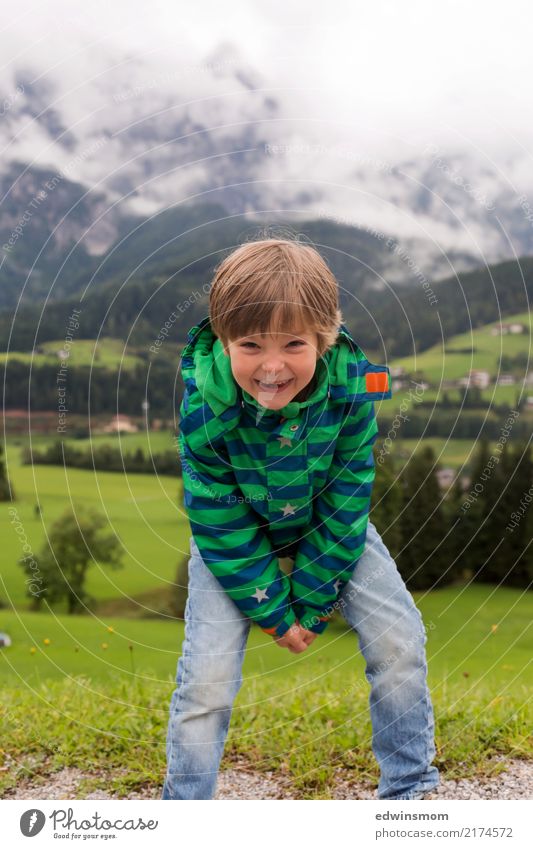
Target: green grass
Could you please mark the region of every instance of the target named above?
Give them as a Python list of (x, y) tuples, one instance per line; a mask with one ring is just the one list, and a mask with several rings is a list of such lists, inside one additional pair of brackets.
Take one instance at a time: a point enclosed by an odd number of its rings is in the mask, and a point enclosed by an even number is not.
[[(531, 349), (531, 317), (529, 313), (521, 313), (505, 319), (504, 323), (523, 323), (527, 331), (522, 334), (509, 334), (502, 336), (492, 336), (489, 330), (500, 322), (494, 322), (469, 332), (454, 336), (444, 345), (440, 342), (417, 356), (411, 356), (395, 360), (391, 365), (395, 367), (403, 366), (408, 373), (420, 372), (433, 384), (440, 384), (442, 380), (457, 379), (468, 374), (470, 369), (480, 369), (488, 371), (492, 375), (496, 375), (498, 371), (499, 354), (512, 356)], [(498, 398), (500, 392), (505, 389), (516, 390), (517, 385), (509, 387), (497, 387)], [(473, 353), (451, 353), (458, 349), (471, 349)], [(533, 369), (533, 361), (530, 368)]]
[[(16, 610), (0, 609), (0, 629), (9, 632), (14, 644), (0, 651), (3, 696), (0, 723), (4, 744), (0, 790), (15, 786), (23, 775), (44, 776), (67, 765), (81, 766), (89, 777), (79, 793), (100, 787), (125, 795), (136, 786), (161, 784), (164, 770), (164, 744), (169, 701), (183, 636), (183, 622), (162, 618), (133, 619), (101, 614), (69, 617), (60, 613), (29, 613), (25, 608), (23, 576), (15, 561), (22, 551), (7, 511), (15, 506), (33, 550), (38, 550), (45, 536), (42, 522), (32, 512), (38, 494), (47, 528), (70, 501), (105, 509), (127, 547), (126, 568), (118, 573), (95, 568), (88, 585), (101, 606), (125, 595), (141, 599), (161, 590), (174, 578), (176, 562), (188, 549), (189, 525), (177, 505), (180, 480), (49, 467), (17, 466), (19, 446), (10, 446), (10, 472), (19, 500), (12, 505), (2, 503), (0, 513), (8, 522), (2, 539), (0, 596), (11, 601)], [(291, 777), (302, 798), (330, 798), (335, 767), (349, 770), (356, 780), (377, 780), (377, 768), (371, 751), (367, 685), (356, 635), (339, 619), (302, 655), (291, 655), (253, 626), (244, 665), (244, 684), (237, 698), (223, 767), (242, 757), (259, 770), (277, 769)], [(480, 585), (413, 594), (428, 628), (427, 656), (437, 723), (438, 764), (449, 777), (490, 771), (490, 757), (498, 752), (531, 758), (531, 623), (533, 619), (533, 594), (507, 588)], [(471, 442), (446, 445), (448, 461), (463, 455)], [(129, 448), (131, 440), (148, 440), (146, 433), (121, 438)], [(108, 773), (103, 779), (96, 776), (98, 769)]]
[(65, 439), (61, 434), (32, 434), (31, 438), (25, 435), (10, 436), (6, 441), (5, 448), (5, 454), (9, 462), (19, 466), (19, 459), (23, 448), (31, 448), (38, 451), (49, 446), (58, 441), (63, 441), (67, 444), (79, 449), (85, 450), (106, 444), (124, 452), (132, 452), (139, 448), (147, 455), (175, 449), (175, 433), (166, 430), (156, 431), (149, 431), (143, 430), (136, 433), (93, 433), (90, 438), (76, 438)]
[[(68, 356), (65, 361), (68, 366), (91, 366), (95, 368), (116, 368), (125, 371), (144, 361), (137, 354), (134, 348), (125, 346), (123, 340), (106, 337), (102, 337), (97, 340), (91, 339), (76, 339), (74, 344), (67, 348)], [(0, 361), (11, 360), (17, 360), (27, 363), (32, 363), (34, 367), (45, 365), (61, 365), (59, 352), (65, 348), (65, 339), (45, 342), (41, 343), (37, 352), (20, 352), (0, 353)]]
[[(28, 607), (23, 572), (16, 562), (22, 553), (21, 542), (10, 519), (9, 509), (14, 508), (33, 552), (38, 552), (45, 541), (45, 531), (70, 503), (94, 507), (107, 515), (112, 526), (121, 539), (126, 550), (123, 570), (115, 571), (97, 565), (89, 570), (87, 586), (89, 592), (102, 603), (133, 598), (141, 605), (151, 605), (150, 594), (165, 595), (175, 578), (177, 563), (188, 555), (190, 528), (181, 506), (181, 479), (164, 476), (99, 472), (51, 466), (20, 466), (19, 454), (27, 439), (9, 440), (6, 446), (7, 466), (17, 497), (13, 504), (0, 503), (0, 515), (5, 529), (0, 552), (0, 596), (20, 610)], [(450, 440), (431, 438), (422, 443), (431, 444), (441, 464), (468, 472), (475, 446), (471, 440)], [(166, 450), (172, 443), (173, 434), (166, 432), (141, 433), (120, 436), (120, 444), (124, 452), (151, 445), (152, 451)], [(393, 440), (392, 450), (399, 458), (419, 449), (422, 442), (414, 440)], [(119, 437), (101, 435), (93, 440), (119, 445)], [(38, 447), (44, 445), (47, 437), (37, 436), (32, 443)], [(42, 517), (34, 515), (34, 506), (38, 499), (42, 507)], [(132, 614), (142, 612), (142, 606), (135, 611), (135, 602), (131, 602)], [(71, 440), (72, 444), (85, 444), (87, 440)]]
[[(167, 584), (174, 580), (177, 562), (188, 552), (189, 526), (179, 502), (181, 482), (178, 478), (141, 474), (126, 475), (118, 473), (98, 472), (51, 466), (10, 466), (9, 472), (18, 500), (12, 503), (0, 503), (0, 515), (5, 529), (0, 556), (0, 571), (4, 583), (0, 595), (19, 608), (27, 605), (23, 572), (16, 562), (22, 553), (20, 539), (10, 518), (9, 510), (14, 507), (33, 552), (37, 553), (45, 540), (45, 531), (70, 503), (91, 506), (108, 515), (112, 527), (121, 539), (126, 550), (123, 569), (115, 571), (96, 565), (89, 570), (87, 588), (92, 595), (102, 600), (125, 596), (134, 596)], [(34, 505), (38, 499), (42, 507), (42, 518), (34, 515)]]
[[(183, 622), (173, 619), (136, 619), (94, 615), (76, 616), (8, 610), (0, 610), (0, 630), (6, 630), (12, 637), (14, 645), (0, 652), (1, 676), (13, 683), (18, 680), (33, 681), (82, 674), (105, 681), (120, 675), (131, 676), (132, 653), (128, 646), (133, 645), (134, 670), (151, 669), (149, 680), (164, 679), (174, 668), (183, 636)], [(428, 635), (428, 655), (434, 680), (460, 680), (465, 672), (473, 682), (502, 688), (512, 680), (518, 685), (527, 685), (531, 680), (529, 665), (532, 652), (533, 593), (505, 587), (497, 589), (490, 585), (473, 585), (465, 588), (454, 587), (413, 595), (424, 616)], [(354, 666), (361, 673), (363, 668), (355, 636), (340, 617), (314, 642), (312, 651), (299, 656), (284, 652), (257, 627), (252, 628), (245, 667), (250, 675), (276, 674), (283, 679), (301, 664), (312, 669)], [(51, 640), (49, 647), (44, 645), (43, 639)], [(102, 642), (108, 643), (108, 649), (101, 649)], [(37, 648), (36, 654), (29, 653), (32, 646)]]
[[(410, 455), (419, 451), (424, 447), (431, 446), (436, 458), (442, 467), (449, 467), (456, 470), (460, 469), (462, 474), (470, 473), (478, 448), (477, 442), (473, 440), (448, 440), (443, 437), (431, 437), (422, 439), (393, 439), (390, 448), (392, 455), (399, 461), (405, 461)], [(489, 440), (489, 449), (495, 451), (497, 440)], [(383, 438), (387, 435), (383, 434)]]
[[(505, 404), (513, 407), (520, 396), (526, 398), (533, 395), (533, 386), (524, 384), (523, 388), (521, 382), (518, 382), (513, 385), (507, 386), (496, 386), (492, 385), (485, 389), (481, 390), (480, 396), (483, 403), (489, 408), (498, 405)], [(442, 402), (444, 392), (446, 393), (450, 402), (462, 403), (464, 396), (464, 390), (455, 388), (445, 389), (436, 389), (430, 388), (424, 390), (423, 399), (426, 403), (437, 401), (438, 404)], [(402, 389), (397, 391), (398, 395), (406, 391)], [(455, 412), (459, 414), (459, 406)], [(530, 409), (529, 414), (533, 413)]]
[[(75, 679), (46, 682), (31, 690), (23, 686), (9, 689), (5, 695), (8, 704), (1, 710), (0, 725), (5, 742), (4, 764), (0, 773), (0, 794), (15, 786), (23, 777), (43, 777), (68, 766), (82, 768), (87, 777), (79, 789), (78, 798), (97, 788), (127, 797), (129, 792), (148, 785), (159, 793), (165, 770), (165, 737), (172, 683), (117, 680), (103, 686), (79, 675)], [(267, 677), (244, 683), (236, 701), (221, 769), (228, 769), (236, 758), (247, 761), (255, 771), (277, 770), (291, 779), (295, 792), (303, 799), (327, 799), (332, 797), (335, 770), (340, 768), (356, 782), (365, 780), (377, 785), (378, 769), (372, 752), (367, 685), (358, 686), (354, 675), (348, 683), (346, 675), (324, 669), (317, 678), (301, 670), (283, 682)], [(432, 687), (432, 698), (436, 720), (436, 764), (446, 779), (497, 773), (503, 766), (489, 763), (495, 754), (532, 758), (530, 730), (533, 717), (524, 687), (496, 696), (489, 686), (473, 690), (469, 681), (464, 680), (453, 685)]]
[[(439, 389), (443, 381), (455, 380), (468, 375), (470, 369), (487, 370), (491, 377), (491, 386), (481, 391), (481, 402), (487, 406), (505, 404), (515, 406), (517, 396), (533, 396), (533, 386), (525, 384), (526, 372), (516, 375), (516, 383), (510, 386), (493, 385), (497, 375), (500, 355), (514, 356), (519, 353), (531, 353), (529, 371), (533, 371), (533, 353), (531, 349), (531, 317), (529, 313), (521, 313), (505, 319), (504, 323), (523, 323), (527, 331), (522, 334), (509, 334), (502, 336), (492, 336), (490, 330), (500, 322), (494, 322), (469, 332), (455, 336), (444, 345), (440, 342), (431, 348), (418, 355), (401, 358), (390, 363), (391, 367), (403, 367), (409, 375), (417, 374), (417, 379), (427, 381), (431, 386), (420, 394), (425, 403), (439, 403), (445, 391), (451, 402), (461, 402), (464, 392), (463, 388)], [(393, 397), (398, 405), (402, 402), (410, 408), (416, 407), (418, 403), (410, 398), (408, 390), (416, 387), (410, 383), (407, 387), (395, 390)], [(461, 353), (466, 349), (470, 349), (471, 353)]]
[[(118, 620), (100, 621), (93, 617), (57, 617), (0, 611), (0, 625), (13, 636), (13, 645), (1, 651), (3, 687), (0, 727), (4, 746), (0, 791), (15, 786), (24, 775), (46, 775), (67, 766), (80, 766), (88, 776), (79, 796), (98, 786), (127, 797), (129, 791), (145, 785), (161, 786), (165, 765), (165, 738), (169, 701), (183, 634), (182, 622)], [(335, 769), (341, 767), (358, 780), (378, 781), (377, 767), (371, 750), (367, 684), (356, 635), (339, 619), (300, 656), (284, 651), (254, 625), (251, 631), (243, 671), (244, 682), (236, 701), (222, 768), (230, 767), (235, 758), (246, 759), (255, 770), (277, 770), (290, 777), (301, 798), (331, 798)], [(531, 629), (533, 601), (530, 594), (506, 588), (477, 586), (414, 594), (427, 628), (428, 679), (436, 716), (437, 764), (448, 778), (492, 772), (490, 758), (498, 753), (531, 758)], [(39, 650), (31, 656), (32, 644)]]

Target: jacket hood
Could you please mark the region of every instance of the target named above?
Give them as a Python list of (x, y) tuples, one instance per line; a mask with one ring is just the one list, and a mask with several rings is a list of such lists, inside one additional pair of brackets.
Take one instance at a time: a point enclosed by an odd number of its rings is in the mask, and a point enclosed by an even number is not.
[(370, 363), (343, 323), (339, 325), (336, 343), (317, 361), (314, 389), (305, 401), (291, 401), (278, 410), (271, 410), (262, 406), (256, 399), (238, 385), (232, 374), (230, 357), (225, 354), (220, 340), (213, 332), (208, 315), (190, 330), (182, 353), (181, 372), (185, 387), (181, 416), (180, 429), (191, 443), (192, 448), (208, 443), (237, 425), (245, 407), (267, 419), (294, 418), (314, 404), (360, 402), (392, 398), (389, 367)]

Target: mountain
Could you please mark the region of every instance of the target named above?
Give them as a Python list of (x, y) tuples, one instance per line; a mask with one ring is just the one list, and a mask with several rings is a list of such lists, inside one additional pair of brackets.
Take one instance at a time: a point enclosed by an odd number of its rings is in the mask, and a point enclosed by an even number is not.
[[(504, 169), (495, 161), (483, 161), (465, 149), (447, 150), (428, 146), (407, 159), (389, 146), (368, 157), (358, 150), (355, 130), (339, 127), (339, 140), (321, 144), (320, 127), (291, 120), (291, 103), (282, 90), (272, 92), (266, 75), (260, 74), (233, 43), (224, 42), (206, 55), (183, 43), (178, 54), (164, 60), (97, 43), (91, 51), (74, 51), (77, 62), (52, 64), (38, 50), (5, 64), (0, 74), (2, 160), (0, 166), (0, 307), (14, 309), (22, 289), (29, 301), (63, 297), (87, 286), (94, 272), (106, 284), (112, 273), (111, 254), (120, 253), (124, 236), (130, 249), (139, 237), (149, 253), (140, 259), (160, 275), (159, 260), (169, 252), (156, 230), (173, 210), (209, 205), (234, 222), (238, 234), (264, 223), (287, 223), (296, 229), (313, 219), (352, 229), (356, 245), (367, 235), (378, 250), (358, 261), (370, 260), (366, 283), (380, 289), (391, 283), (413, 286), (424, 278), (432, 281), (514, 256), (533, 254), (532, 230), (527, 198), (533, 179), (525, 153), (507, 156)], [(177, 240), (189, 238), (189, 229), (173, 234)]]
[[(334, 227), (324, 234), (326, 241), (321, 248), (340, 285), (342, 311), (345, 321), (368, 356), (378, 362), (417, 354), (456, 335), (518, 313), (526, 312), (533, 297), (533, 258), (526, 257), (463, 273), (433, 283), (427, 289), (422, 286), (389, 286), (384, 290), (366, 285), (366, 263), (353, 261), (350, 249), (360, 256), (375, 249), (365, 233), (354, 246), (353, 228)], [(170, 262), (166, 273), (159, 277), (147, 270), (145, 276), (139, 271), (124, 283), (124, 273), (119, 274), (108, 283), (88, 290), (82, 300), (77, 296), (66, 299), (21, 307), (14, 320), (9, 312), (0, 313), (0, 351), (35, 352), (46, 341), (64, 339), (70, 328), (68, 320), (73, 310), (78, 310), (73, 340), (111, 337), (144, 349), (146, 358), (163, 359), (155, 340), (163, 338), (165, 350), (172, 359), (177, 346), (184, 343), (188, 329), (207, 313), (209, 285), (213, 268), (223, 253), (199, 225), (195, 238), (202, 242), (206, 253), (202, 256), (198, 244), (185, 240), (178, 260)], [(325, 225), (311, 221), (304, 231), (317, 243), (318, 232), (312, 228)], [(223, 243), (230, 244), (235, 235), (227, 231)], [(162, 337), (166, 321), (169, 325)], [(125, 262), (129, 254), (125, 247)], [(121, 266), (119, 257), (113, 259)]]

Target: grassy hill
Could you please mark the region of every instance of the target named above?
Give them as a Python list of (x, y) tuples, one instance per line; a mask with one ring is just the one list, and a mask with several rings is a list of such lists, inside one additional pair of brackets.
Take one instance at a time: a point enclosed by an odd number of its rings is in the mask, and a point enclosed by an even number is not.
[[(418, 355), (398, 359), (389, 364), (393, 368), (402, 367), (410, 375), (430, 384), (430, 388), (424, 392), (424, 401), (437, 400), (442, 393), (442, 381), (457, 380), (468, 375), (470, 370), (483, 370), (489, 373), (491, 380), (490, 386), (482, 392), (483, 401), (500, 403), (513, 401), (529, 371), (533, 371), (533, 355), (531, 351), (531, 313), (520, 313), (505, 318), (505, 323), (522, 323), (526, 332), (519, 334), (493, 335), (490, 331), (499, 325), (499, 322), (493, 322), (482, 327), (453, 337), (444, 346), (440, 343)], [(508, 386), (495, 384), (498, 373), (508, 372), (499, 368), (500, 356), (505, 355), (513, 358), (518, 354), (529, 354), (531, 358), (530, 368), (515, 370), (516, 384)], [(446, 390), (451, 400), (462, 397), (463, 390), (451, 388)], [(525, 391), (533, 396), (533, 384)]]
[[(127, 370), (132, 368), (137, 364), (142, 364), (143, 358), (137, 354), (137, 350), (130, 347), (125, 347), (124, 341), (107, 337), (102, 337), (97, 340), (89, 339), (76, 339), (75, 344), (71, 344), (67, 352), (66, 360), (68, 367), (75, 366), (91, 366), (95, 368), (102, 368)], [(45, 341), (33, 352), (14, 351), (9, 354), (0, 353), (0, 363), (8, 360), (16, 360), (26, 363), (31, 363), (34, 368), (43, 365), (53, 365), (60, 366), (61, 354), (65, 347), (65, 340)]]
[[(437, 390), (444, 381), (455, 380), (467, 375), (471, 369), (486, 370), (494, 380), (498, 373), (498, 364), (502, 355), (513, 356), (530, 353), (531, 359), (530, 371), (533, 371), (533, 353), (531, 349), (531, 313), (523, 312), (505, 318), (504, 323), (522, 323), (526, 332), (519, 334), (493, 335), (492, 331), (500, 322), (494, 322), (453, 337), (445, 344), (439, 343), (420, 354), (390, 360), (388, 364), (392, 369), (402, 367), (410, 374), (427, 381), (435, 388), (432, 398), (438, 396)], [(94, 369), (99, 368), (128, 370), (146, 361), (148, 357), (146, 346), (128, 345), (121, 340), (103, 336), (98, 339), (76, 339), (69, 349), (68, 366), (90, 366)], [(0, 353), (0, 363), (10, 359), (31, 363), (35, 367), (46, 364), (58, 365), (65, 340), (42, 342), (34, 352), (13, 351), (9, 354)], [(177, 364), (180, 352), (173, 344), (159, 348), (157, 359), (168, 360)], [(498, 400), (516, 392), (519, 382), (514, 386), (493, 386), (485, 393), (488, 400), (495, 391)], [(525, 379), (528, 370), (520, 376)]]
[[(70, 503), (93, 507), (107, 514), (114, 530), (120, 537), (126, 549), (124, 560), (125, 568), (115, 571), (94, 567), (90, 570), (87, 585), (88, 591), (100, 600), (134, 597), (160, 587), (166, 587), (175, 577), (177, 563), (188, 550), (189, 530), (186, 518), (178, 504), (178, 495), (181, 483), (177, 478), (138, 474), (127, 475), (109, 472), (95, 472), (55, 466), (17, 466), (13, 464), (16, 456), (12, 447), (7, 453), (10, 459), (9, 472), (18, 500), (11, 505), (7, 503), (0, 504), (0, 513), (5, 530), (0, 558), (0, 569), (3, 579), (0, 596), (18, 607), (26, 606), (23, 573), (16, 561), (22, 554), (19, 538), (13, 529), (8, 511), (10, 506), (14, 507), (33, 551), (38, 552), (45, 539), (45, 531)], [(42, 518), (34, 514), (34, 506), (38, 499), (42, 509)]]

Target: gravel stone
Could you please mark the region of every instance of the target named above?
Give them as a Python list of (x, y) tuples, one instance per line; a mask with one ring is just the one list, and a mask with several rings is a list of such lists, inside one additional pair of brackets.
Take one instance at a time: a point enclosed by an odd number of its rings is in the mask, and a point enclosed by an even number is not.
[[(503, 755), (491, 759), (491, 764), (505, 764), (505, 770), (496, 776), (485, 776), (474, 778), (448, 779), (441, 775), (439, 787), (425, 796), (424, 800), (439, 799), (466, 800), (485, 799), (505, 799), (518, 800), (533, 799), (533, 760), (509, 759)], [(287, 800), (302, 798), (292, 786), (289, 778), (274, 771), (255, 773), (247, 764), (220, 771), (215, 800), (258, 800), (281, 799)], [(100, 790), (93, 791), (82, 796), (78, 791), (81, 781), (87, 778), (106, 778), (108, 773), (85, 773), (77, 768), (69, 767), (48, 776), (38, 776), (21, 780), (17, 786), (4, 794), (4, 799), (33, 799), (72, 800), (77, 798), (92, 799), (120, 799), (117, 795)], [(354, 782), (348, 770), (338, 770), (335, 774), (335, 786), (332, 799), (377, 799), (375, 785)], [(128, 799), (160, 799), (161, 788), (152, 785), (130, 793)]]

